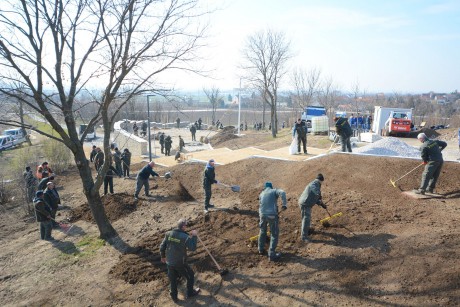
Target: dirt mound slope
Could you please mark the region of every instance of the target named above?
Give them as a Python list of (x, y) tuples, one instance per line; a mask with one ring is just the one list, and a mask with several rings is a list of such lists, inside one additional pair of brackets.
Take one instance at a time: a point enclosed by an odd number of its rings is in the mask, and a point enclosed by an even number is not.
[[(102, 200), (108, 219), (113, 222), (131, 213), (137, 209), (136, 201), (134, 200), (133, 196), (126, 193), (119, 193), (103, 197)], [(94, 223), (93, 217), (87, 202), (70, 211), (69, 216), (69, 221), (74, 222), (81, 219), (85, 221)]]
[[(398, 182), (399, 189), (390, 185), (389, 178), (396, 179), (419, 163), (411, 160), (336, 154), (303, 162), (291, 162), (263, 159), (249, 159), (216, 168), (217, 179), (240, 185), (242, 189), (241, 193), (233, 193), (228, 189), (214, 187), (213, 198), (217, 205), (227, 209), (214, 211), (193, 219), (191, 229), (197, 229), (201, 238), (210, 249), (221, 266), (235, 272), (272, 272), (287, 269), (293, 274), (307, 274), (309, 283), (314, 283), (321, 287), (334, 287), (354, 297), (381, 301), (382, 295), (399, 296), (395, 302), (406, 304), (456, 304), (459, 296), (458, 264), (460, 239), (458, 227), (458, 209), (460, 167), (459, 163), (446, 163), (441, 174), (438, 191), (444, 196), (440, 199), (415, 200), (402, 194), (399, 190), (409, 190), (418, 186), (422, 170)], [(283, 254), (282, 262), (276, 264), (269, 262), (266, 257), (258, 255), (256, 247), (251, 247), (248, 238), (258, 234), (258, 196), (265, 181), (271, 181), (275, 187), (286, 191), (288, 198), (288, 209), (280, 215), (280, 237), (278, 248)], [(165, 233), (158, 233), (153, 236), (140, 239), (128, 254), (122, 255), (117, 265), (112, 268), (112, 275), (131, 283), (136, 283), (159, 279), (166, 283), (165, 265), (159, 262), (159, 245)], [(329, 228), (320, 227), (319, 220), (328, 215), (324, 210), (316, 206), (312, 210), (313, 245), (305, 246), (300, 240), (300, 211), (297, 205), (298, 198), (305, 187), (320, 172), (324, 174), (323, 197), (331, 213), (342, 212), (342, 217), (333, 220)], [(202, 191), (198, 174), (205, 166), (198, 164), (185, 164), (174, 170), (182, 185), (191, 196), (199, 198)], [(190, 253), (190, 263), (199, 272), (216, 271), (215, 266), (200, 246), (196, 253)], [(271, 287), (285, 286), (281, 279), (274, 279), (270, 281)], [(297, 281), (291, 281), (290, 286), (297, 286)]]
[(236, 133), (235, 128), (232, 126), (228, 126), (212, 137), (210, 138), (210, 142), (212, 146), (218, 146), (218, 145), (227, 141), (232, 140), (238, 138), (238, 136), (234, 133)]

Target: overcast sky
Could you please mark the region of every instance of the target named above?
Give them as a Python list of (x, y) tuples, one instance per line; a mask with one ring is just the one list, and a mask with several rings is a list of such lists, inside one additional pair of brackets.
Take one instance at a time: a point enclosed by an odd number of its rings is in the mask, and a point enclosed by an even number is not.
[[(299, 67), (308, 69), (315, 67), (321, 69), (323, 76), (332, 78), (342, 91), (351, 91), (353, 85), (359, 83), (361, 90), (368, 92), (385, 92), (416, 93), (432, 91), (450, 92), (460, 88), (460, 1), (400, 0), (334, 0), (213, 0), (212, 3), (218, 3), (222, 8), (211, 16), (211, 23), (209, 45), (205, 53), (208, 59), (205, 63), (206, 68), (215, 69), (214, 76), (217, 80), (212, 80), (196, 77), (175, 75), (174, 80), (177, 88), (188, 89), (199, 89), (215, 85), (222, 89), (231, 89), (239, 86), (239, 78), (237, 69), (241, 56), (241, 51), (248, 36), (268, 28), (278, 31), (283, 31), (291, 42), (291, 48), (295, 56), (288, 65), (292, 68)], [(289, 77), (285, 76), (282, 88), (290, 87)]]

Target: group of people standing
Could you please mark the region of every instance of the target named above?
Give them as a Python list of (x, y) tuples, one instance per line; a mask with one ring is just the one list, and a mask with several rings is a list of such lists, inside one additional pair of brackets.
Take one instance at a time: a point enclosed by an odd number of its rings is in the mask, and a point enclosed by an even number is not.
[(366, 132), (371, 130), (372, 122), (372, 115), (363, 115), (359, 113), (358, 112), (356, 117), (353, 113), (352, 113), (349, 119), (349, 123), (352, 129), (355, 130), (362, 130)]
[(27, 201), (29, 202), (33, 202), (33, 208), (36, 219), (40, 226), (40, 239), (50, 241), (55, 239), (51, 236), (53, 228), (58, 228), (59, 224), (55, 221), (58, 206), (62, 203), (54, 182), (54, 174), (49, 166), (48, 162), (44, 162), (37, 167), (36, 176), (34, 174), (32, 170), (29, 166), (26, 167), (23, 175), (25, 182)]
[[(110, 194), (114, 194), (114, 190), (113, 177), (117, 176), (118, 177), (130, 178), (130, 170), (131, 158), (132, 154), (127, 147), (121, 152), (118, 147), (114, 147), (113, 150), (109, 156), (109, 168), (104, 178), (104, 195), (107, 195), (110, 191)], [(101, 148), (93, 144), (92, 150), (90, 154), (90, 162), (94, 163), (96, 171), (99, 172), (104, 164), (105, 155)], [(113, 162), (115, 163), (115, 167), (113, 166)]]

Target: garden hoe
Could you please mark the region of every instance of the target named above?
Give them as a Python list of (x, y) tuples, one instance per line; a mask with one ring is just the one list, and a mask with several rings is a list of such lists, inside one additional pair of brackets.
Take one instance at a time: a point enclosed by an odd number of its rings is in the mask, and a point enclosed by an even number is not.
[(417, 169), (421, 166), (425, 164), (419, 164), (419, 165), (410, 171), (405, 174), (401, 177), (395, 180), (394, 181), (390, 179), (390, 183), (396, 188), (396, 182), (400, 180), (408, 175)]
[(218, 269), (221, 276), (223, 276), (229, 273), (230, 272), (226, 269), (222, 269), (215, 259), (212, 255), (207, 247), (198, 235), (197, 236), (197, 237), (200, 242), (203, 246), (215, 264), (217, 268)]

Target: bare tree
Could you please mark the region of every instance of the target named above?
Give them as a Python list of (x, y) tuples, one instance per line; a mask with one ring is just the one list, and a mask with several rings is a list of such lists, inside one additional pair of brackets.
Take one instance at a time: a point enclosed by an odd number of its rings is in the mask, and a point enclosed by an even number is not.
[(333, 112), (334, 110), (337, 106), (337, 101), (339, 97), (340, 93), (340, 92), (337, 88), (336, 84), (334, 82), (332, 77), (329, 77), (323, 81), (321, 85), (321, 89), (319, 91), (318, 98), (321, 105), (326, 108), (327, 113), (329, 116), (329, 118), (332, 118)]
[(261, 94), (264, 104), (270, 106), (271, 114), (272, 137), (276, 137), (278, 128), (277, 117), (277, 94), (281, 79), (285, 74), (287, 61), (291, 58), (290, 49), (290, 42), (286, 40), (284, 33), (270, 30), (264, 30), (256, 33), (248, 37), (243, 52), (243, 63), (240, 67), (244, 70), (245, 78), (252, 87), (257, 89)]
[(320, 84), (321, 70), (317, 68), (313, 68), (308, 71), (304, 69), (299, 68), (294, 70), (291, 77), (291, 82), (295, 91), (294, 99), (301, 109), (302, 110), (306, 107), (312, 104), (315, 96), (319, 93), (320, 88)]
[[(63, 143), (72, 151), (82, 182), (83, 190), (102, 237), (106, 239), (118, 235), (105, 214), (99, 193), (104, 176), (109, 167), (108, 158), (94, 180), (83, 146), (85, 133), (79, 136), (76, 126), (76, 111), (95, 105), (96, 111), (87, 124), (92, 127), (101, 120), (104, 130), (104, 148), (107, 159), (109, 152), (110, 133), (114, 119), (126, 102), (138, 95), (155, 92), (161, 94), (161, 85), (156, 82), (158, 76), (168, 69), (182, 69), (193, 71), (191, 61), (195, 59), (197, 48), (201, 47), (201, 40), (206, 27), (197, 22), (203, 14), (198, 5), (198, 0), (141, 1), (131, 0), (53, 0), (3, 0), (0, 15), (0, 92), (11, 98), (21, 101), (37, 114), (42, 114), (57, 134), (51, 135), (30, 124), (24, 126)], [(91, 96), (87, 104), (76, 104), (76, 99), (84, 90)], [(1, 119), (0, 123), (21, 126), (20, 121)]]
[(210, 87), (212, 88), (203, 88), (203, 91), (207, 97), (211, 105), (212, 109), (212, 122), (215, 123), (216, 121), (216, 111), (219, 104), (219, 100), (220, 102), (223, 97), (220, 93), (220, 89), (215, 86)]

